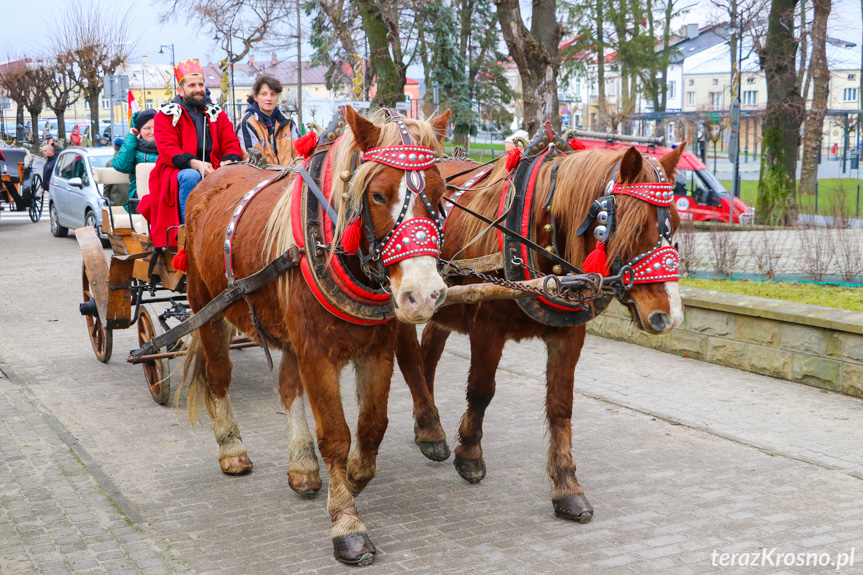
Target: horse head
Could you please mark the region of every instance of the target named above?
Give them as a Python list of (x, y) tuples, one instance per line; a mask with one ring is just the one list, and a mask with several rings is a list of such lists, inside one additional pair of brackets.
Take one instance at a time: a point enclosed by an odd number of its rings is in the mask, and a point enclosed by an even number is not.
[(333, 190), (339, 217), (334, 245), (340, 240), (345, 251), (359, 254), (366, 273), (389, 287), (397, 318), (408, 323), (426, 323), (445, 298), (447, 288), (437, 268), (442, 238), (441, 198), (445, 190), (445, 183), (436, 163), (442, 152), (442, 144), (450, 114), (449, 110), (427, 122), (403, 118), (393, 111), (385, 121), (367, 120), (347, 105), (344, 117), (349, 127), (337, 150), (334, 165), (351, 166), (350, 172), (343, 172), (343, 177), (334, 179)]
[(597, 244), (604, 243), (611, 274), (616, 274), (625, 266), (630, 266), (634, 273), (634, 283), (628, 291), (619, 293), (618, 298), (629, 310), (634, 323), (641, 329), (653, 334), (664, 334), (683, 322), (683, 307), (678, 288), (679, 264), (676, 250), (670, 239), (680, 220), (673, 201), (673, 174), (685, 146), (685, 142), (658, 160), (643, 156), (635, 147), (630, 147), (619, 158), (618, 168), (606, 187), (605, 194), (595, 201), (591, 211), (595, 216), (592, 223), (591, 234), (586, 234), (589, 249), (595, 249)]

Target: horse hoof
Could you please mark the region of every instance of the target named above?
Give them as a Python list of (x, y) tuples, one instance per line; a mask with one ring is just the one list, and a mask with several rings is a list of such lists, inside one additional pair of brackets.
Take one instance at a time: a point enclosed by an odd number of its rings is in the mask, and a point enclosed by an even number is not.
[(337, 560), (347, 565), (366, 566), (371, 564), (374, 560), (376, 549), (366, 533), (351, 533), (346, 535), (333, 538), (334, 556)]
[(416, 442), (422, 454), (429, 459), (436, 462), (442, 462), (448, 459), (450, 455), (450, 450), (445, 440), (431, 442), (429, 441), (418, 441)]
[(253, 465), (246, 453), (238, 456), (231, 456), (220, 460), (220, 465), (223, 473), (229, 475), (243, 475), (252, 471)]
[(322, 486), (322, 482), (318, 473), (311, 473), (289, 472), (288, 475), (289, 485), (292, 490), (301, 495), (310, 495), (319, 492)]
[(454, 464), (457, 471), (460, 476), (471, 484), (479, 483), (486, 476), (486, 467), (483, 458), (475, 459), (462, 459), (456, 455), (454, 459)]
[(590, 522), (594, 513), (594, 509), (587, 499), (584, 494), (572, 494), (552, 500), (554, 511), (556, 516), (583, 524)]

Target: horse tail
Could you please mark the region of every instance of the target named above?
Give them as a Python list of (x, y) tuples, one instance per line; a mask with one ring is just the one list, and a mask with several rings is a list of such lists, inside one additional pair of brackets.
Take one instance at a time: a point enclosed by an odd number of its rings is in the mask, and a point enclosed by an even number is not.
[(203, 344), (198, 331), (194, 331), (184, 357), (182, 378), (175, 396), (175, 403), (178, 407), (180, 394), (184, 385), (189, 381), (189, 387), (187, 395), (187, 404), (189, 421), (194, 425), (198, 423), (200, 411), (199, 402), (202, 396), (205, 407), (212, 418), (212, 395), (206, 381), (206, 364), (203, 352)]

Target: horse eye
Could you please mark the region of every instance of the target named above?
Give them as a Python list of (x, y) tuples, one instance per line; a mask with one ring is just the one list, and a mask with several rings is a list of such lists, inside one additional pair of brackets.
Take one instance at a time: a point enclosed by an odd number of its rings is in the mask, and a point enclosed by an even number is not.
[(385, 205), (387, 204), (386, 199), (384, 195), (380, 193), (373, 193), (372, 196), (373, 201), (378, 204)]

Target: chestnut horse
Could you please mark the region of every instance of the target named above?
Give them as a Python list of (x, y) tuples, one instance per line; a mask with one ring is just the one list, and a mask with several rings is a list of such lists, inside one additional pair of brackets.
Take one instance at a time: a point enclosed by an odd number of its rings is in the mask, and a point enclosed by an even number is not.
[[(349, 564), (370, 564), (376, 552), (359, 517), (354, 498), (376, 474), (376, 454), (387, 427), (387, 407), (398, 321), (361, 325), (342, 320), (319, 304), (298, 267), (248, 296), (266, 335), (263, 341), (251, 320), (249, 307), (240, 300), (195, 332), (185, 360), (183, 381), (189, 380), (188, 404), (190, 419), (196, 421), (201, 398), (213, 422), (222, 472), (239, 476), (253, 468), (233, 415), (229, 392), (232, 366), (228, 351), (234, 326), (260, 345), (280, 349), (279, 394), (288, 416), (289, 484), (297, 493), (316, 493), (322, 486), (313, 440), (305, 419), (303, 393), (307, 393), (316, 424), (318, 446), (329, 473), (328, 509), (333, 525), (331, 536), (336, 559)], [(226, 166), (204, 180), (190, 195), (187, 214), (188, 262), (188, 300), (195, 313), (226, 288), (225, 232), (245, 194), (273, 175), (250, 166)], [(339, 245), (339, 237), (356, 206), (363, 206), (376, 242), (389, 235), (397, 222), (429, 222), (429, 209), (405, 183), (419, 173), (367, 160), (346, 181), (335, 177), (330, 198), (339, 215), (333, 245)], [(233, 234), (232, 272), (238, 279), (257, 272), (299, 240), (292, 235), (292, 197), (300, 191), (295, 173), (262, 190), (248, 202)], [(412, 145), (427, 148), (424, 190), (430, 205), (437, 206), (446, 187), (438, 167), (429, 160), (440, 155), (450, 111), (427, 122), (404, 119), (405, 136), (395, 121), (385, 122), (382, 114), (370, 122), (346, 106), (347, 127), (337, 146), (328, 150), (334, 174), (351, 173), (352, 158), (373, 148), (400, 146), (408, 135)], [(445, 296), (446, 287), (438, 271), (436, 256), (423, 255), (389, 265), (386, 270), (397, 319), (415, 324), (428, 321)], [(341, 369), (350, 361), (355, 365), (359, 411), (356, 442), (351, 453), (351, 436), (342, 407), (339, 383)], [(359, 258), (354, 255), (352, 266), (360, 274)], [(368, 236), (359, 245), (368, 252)]]
[[(471, 360), (467, 384), (467, 410), (461, 419), (454, 463), (459, 476), (475, 484), (487, 474), (481, 445), (483, 416), (495, 392), (495, 375), (506, 341), (542, 338), (547, 348), (546, 412), (550, 438), (547, 471), (551, 481), (553, 505), (556, 515), (586, 524), (594, 513), (576, 477), (571, 437), (574, 373), (585, 338), (585, 324), (568, 327), (547, 326), (528, 317), (513, 301), (490, 301), (474, 305), (454, 305), (440, 309), (424, 330), (420, 349), (414, 326), (401, 326), (397, 359), (413, 395), (416, 441), (425, 457), (441, 462), (450, 456), (433, 398), (436, 369), (449, 334), (453, 331), (469, 335)], [(564, 259), (579, 267), (596, 244), (593, 233), (576, 234), (594, 202), (603, 195), (618, 163), (617, 178), (618, 183), (658, 182), (660, 166), (651, 165), (634, 147), (622, 152), (584, 151), (552, 159), (540, 168), (532, 207), (535, 224), (533, 235), (537, 244), (561, 246)], [(657, 225), (658, 209), (634, 196), (615, 196), (616, 226), (608, 242), (608, 261), (628, 262), (662, 243)], [(665, 333), (680, 324), (684, 316), (676, 282), (637, 283), (619, 299), (628, 307), (635, 325), (652, 334)], [(450, 210), (441, 259), (475, 258), (501, 251), (495, 230), (475, 240), (487, 225), (455, 207)], [(506, 174), (502, 159), (476, 189), (464, 192), (458, 202), (492, 220), (497, 217)], [(451, 183), (457, 185), (472, 178), (475, 172), (462, 173), (476, 165), (463, 160), (444, 163), (444, 174), (460, 174)], [(545, 207), (553, 165), (559, 165), (550, 212), (556, 219), (557, 243), (553, 243), (549, 213)], [(659, 160), (665, 178), (670, 181), (683, 149), (683, 144)], [(552, 263), (539, 257), (541, 272), (552, 273)], [(676, 228), (680, 219), (672, 206), (670, 214), (672, 230)], [(593, 220), (589, 232), (598, 224)]]

